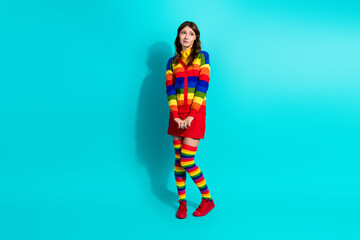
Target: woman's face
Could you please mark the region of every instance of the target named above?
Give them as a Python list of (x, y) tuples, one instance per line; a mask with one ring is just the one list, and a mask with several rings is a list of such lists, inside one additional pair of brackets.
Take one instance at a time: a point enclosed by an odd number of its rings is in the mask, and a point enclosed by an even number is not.
[(196, 35), (194, 31), (190, 27), (186, 26), (180, 32), (179, 39), (180, 37), (180, 42), (183, 48), (184, 49), (190, 48), (192, 47), (194, 42), (196, 38)]

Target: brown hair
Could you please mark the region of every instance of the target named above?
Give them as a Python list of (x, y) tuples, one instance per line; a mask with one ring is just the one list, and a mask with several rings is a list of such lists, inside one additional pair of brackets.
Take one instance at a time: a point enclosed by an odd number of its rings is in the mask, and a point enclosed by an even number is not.
[(179, 35), (182, 29), (188, 26), (189, 27), (194, 31), (196, 35), (196, 39), (194, 41), (192, 48), (191, 53), (188, 58), (188, 62), (187, 66), (190, 66), (198, 54), (200, 53), (201, 49), (200, 32), (198, 29), (197, 25), (193, 22), (189, 21), (184, 21), (179, 27), (177, 31), (177, 35), (175, 40), (175, 44), (176, 52), (174, 58), (174, 63), (178, 64), (181, 57), (182, 45), (181, 46)]

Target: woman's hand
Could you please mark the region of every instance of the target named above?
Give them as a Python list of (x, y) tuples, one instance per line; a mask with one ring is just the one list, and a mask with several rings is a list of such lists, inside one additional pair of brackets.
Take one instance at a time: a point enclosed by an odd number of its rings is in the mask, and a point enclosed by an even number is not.
[(178, 124), (178, 128), (184, 128), (185, 124), (185, 121), (179, 118), (174, 118), (174, 121)]
[(193, 121), (194, 117), (189, 116), (187, 117), (186, 118), (184, 121), (185, 127), (186, 128), (188, 127), (191, 126), (191, 122)]
[(194, 117), (188, 116), (185, 120), (179, 119), (181, 118), (174, 118), (174, 121), (178, 123), (178, 128), (187, 129), (190, 125), (191, 127), (191, 122), (193, 121)]

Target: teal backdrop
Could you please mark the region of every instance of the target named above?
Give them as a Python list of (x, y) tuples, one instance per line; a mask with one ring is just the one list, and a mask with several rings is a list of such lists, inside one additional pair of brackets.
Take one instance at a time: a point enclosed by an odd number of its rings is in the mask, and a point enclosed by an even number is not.
[[(358, 1), (323, 0), (287, 1), (231, 1), (121, 1), (109, 0), (15, 1), (5, 0), (0, 3), (0, 238), (4, 240), (131, 239), (190, 239), (303, 240), (360, 239), (360, 176), (360, 138), (360, 5)], [(206, 138), (200, 141), (195, 160), (204, 175), (216, 206), (206, 217), (198, 218), (191, 216), (201, 200), (200, 192), (189, 176), (187, 181), (188, 217), (183, 220), (175, 218), (178, 202), (174, 174), (174, 152), (171, 136), (167, 135), (169, 113), (165, 83), (166, 62), (175, 52), (174, 42), (179, 25), (187, 20), (196, 22), (201, 32), (202, 50), (209, 52), (211, 71), (207, 102)]]

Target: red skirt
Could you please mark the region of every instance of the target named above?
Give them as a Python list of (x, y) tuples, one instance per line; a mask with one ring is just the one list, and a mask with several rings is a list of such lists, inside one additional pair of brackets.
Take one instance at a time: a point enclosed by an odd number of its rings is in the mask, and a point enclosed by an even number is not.
[[(178, 125), (174, 120), (172, 113), (170, 111), (169, 119), (169, 123), (168, 130), (167, 134), (169, 135), (195, 138), (204, 139), (206, 122), (206, 114), (204, 113), (198, 112), (190, 124), (192, 124), (186, 129), (178, 128)], [(180, 119), (184, 120), (188, 115), (190, 113), (178, 113)]]

